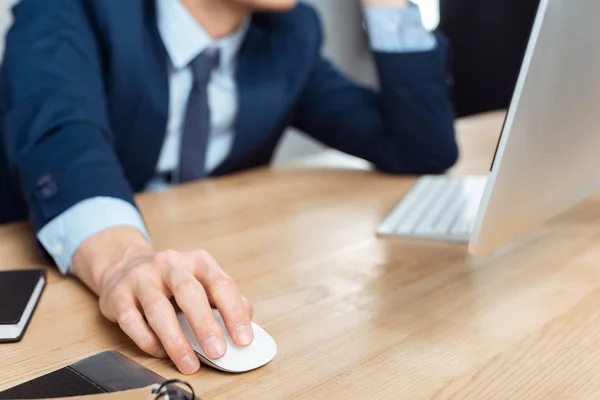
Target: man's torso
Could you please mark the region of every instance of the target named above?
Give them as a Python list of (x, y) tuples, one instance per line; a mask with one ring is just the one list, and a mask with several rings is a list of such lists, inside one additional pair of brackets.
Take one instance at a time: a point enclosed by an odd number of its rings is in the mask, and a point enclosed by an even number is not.
[[(138, 0), (80, 0), (85, 11), (86, 21), (94, 35), (100, 71), (104, 82), (106, 111), (98, 110), (92, 119), (106, 119), (112, 135), (112, 143), (125, 175), (134, 191), (142, 191), (155, 174), (168, 126), (170, 106), (170, 91), (167, 53), (157, 25), (156, 7), (154, 1)], [(320, 28), (316, 14), (308, 7), (301, 5), (291, 12), (274, 14), (261, 14), (253, 16), (238, 56), (235, 75), (237, 112), (234, 128), (235, 136), (228, 155), (210, 174), (216, 176), (266, 164), (270, 161), (279, 140), (287, 125), (303, 87), (319, 54)], [(8, 172), (6, 163), (0, 158), (0, 183), (9, 189), (0, 194), (0, 204), (17, 203), (20, 211), (18, 219), (24, 218), (24, 208), (14, 180)], [(53, 68), (62, 68), (69, 63), (63, 60)]]

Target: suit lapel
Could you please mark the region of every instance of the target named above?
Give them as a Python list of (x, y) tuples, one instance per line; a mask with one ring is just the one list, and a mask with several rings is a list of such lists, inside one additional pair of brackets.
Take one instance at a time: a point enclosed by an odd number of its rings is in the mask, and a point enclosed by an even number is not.
[(235, 170), (244, 164), (246, 160), (261, 150), (273, 137), (278, 128), (285, 113), (285, 96), (286, 82), (280, 62), (277, 58), (277, 44), (275, 35), (268, 31), (268, 26), (259, 22), (261, 17), (255, 16), (251, 24), (245, 40), (238, 57), (236, 80), (238, 88), (238, 115), (235, 127), (235, 138), (232, 150), (229, 156), (221, 166), (215, 171), (214, 175), (218, 175)]
[(155, 1), (144, 1), (144, 16), (147, 22), (148, 31), (140, 37), (140, 46), (143, 50), (138, 53), (143, 59), (138, 65), (143, 67), (138, 70), (136, 83), (141, 88), (136, 92), (140, 93), (134, 124), (133, 137), (134, 142), (132, 148), (136, 149), (138, 156), (129, 158), (137, 161), (134, 170), (141, 172), (132, 182), (135, 190), (141, 190), (154, 175), (167, 127), (169, 107), (169, 87), (167, 65), (167, 54), (157, 27)]

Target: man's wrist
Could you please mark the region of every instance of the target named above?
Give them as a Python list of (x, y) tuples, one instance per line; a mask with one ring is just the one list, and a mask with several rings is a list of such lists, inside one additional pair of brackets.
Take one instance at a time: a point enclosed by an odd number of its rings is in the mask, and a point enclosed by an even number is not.
[(112, 275), (130, 260), (137, 258), (146, 258), (154, 253), (154, 249), (142, 232), (135, 228), (126, 226), (110, 228), (100, 232), (86, 240), (76, 251), (73, 258), (72, 272), (96, 294), (100, 294), (102, 288), (106, 286)]
[(135, 228), (144, 234), (150, 241), (143, 219), (135, 205), (121, 199), (106, 197), (94, 197), (80, 202), (65, 211), (44, 226), (37, 234), (38, 239), (54, 260), (60, 271), (65, 274), (72, 271), (73, 256), (83, 242), (100, 232), (116, 227), (126, 226)]
[[(370, 43), (374, 51), (382, 53), (411, 53), (432, 51), (437, 47), (437, 40), (435, 35), (428, 31), (423, 24), (419, 7), (409, 2), (410, 6), (405, 8), (396, 6), (375, 6), (373, 5), (365, 7), (365, 21), (368, 28)], [(377, 4), (387, 4), (390, 2), (382, 1)], [(374, 2), (377, 0), (368, 0)]]

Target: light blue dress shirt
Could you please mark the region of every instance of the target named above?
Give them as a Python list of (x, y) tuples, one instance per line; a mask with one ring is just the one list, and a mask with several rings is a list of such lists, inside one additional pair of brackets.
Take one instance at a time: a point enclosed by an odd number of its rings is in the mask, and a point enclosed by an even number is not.
[[(157, 7), (157, 22), (160, 34), (168, 54), (169, 86), (170, 92), (168, 125), (157, 167), (157, 173), (175, 170), (178, 164), (181, 137), (187, 101), (192, 85), (192, 75), (188, 65), (194, 58), (208, 48), (219, 48), (222, 55), (221, 66), (212, 74), (208, 89), (211, 112), (211, 129), (206, 160), (206, 171), (212, 171), (229, 155), (235, 137), (234, 124), (238, 110), (235, 76), (236, 56), (246, 34), (249, 22), (245, 22), (239, 30), (226, 38), (213, 40), (189, 13), (179, 0), (155, 0)], [(149, 235), (139, 211), (134, 206), (122, 200), (108, 197), (96, 197), (78, 203), (47, 224), (38, 234), (38, 239), (53, 258), (62, 273), (69, 273), (73, 255), (81, 244), (93, 235), (110, 228), (128, 226), (139, 230), (150, 240)], [(379, 7), (365, 7), (365, 18), (373, 49), (382, 52), (415, 52), (432, 50), (436, 45), (436, 38), (424, 28), (418, 7), (414, 5), (406, 9)], [(147, 190), (161, 190), (169, 185), (157, 179), (149, 184)]]

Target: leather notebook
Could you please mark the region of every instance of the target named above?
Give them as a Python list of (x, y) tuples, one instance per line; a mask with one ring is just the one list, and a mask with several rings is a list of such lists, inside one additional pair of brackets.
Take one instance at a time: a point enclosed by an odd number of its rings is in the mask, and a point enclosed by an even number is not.
[(87, 395), (103, 394), (147, 387), (151, 385), (164, 383), (166, 379), (134, 361), (115, 351), (107, 351), (83, 360), (56, 371), (4, 391), (0, 393), (0, 399), (45, 399)]
[(0, 343), (5, 342), (15, 342), (21, 340), (28, 326), (46, 284), (46, 276), (45, 269), (34, 270), (0, 271)]

